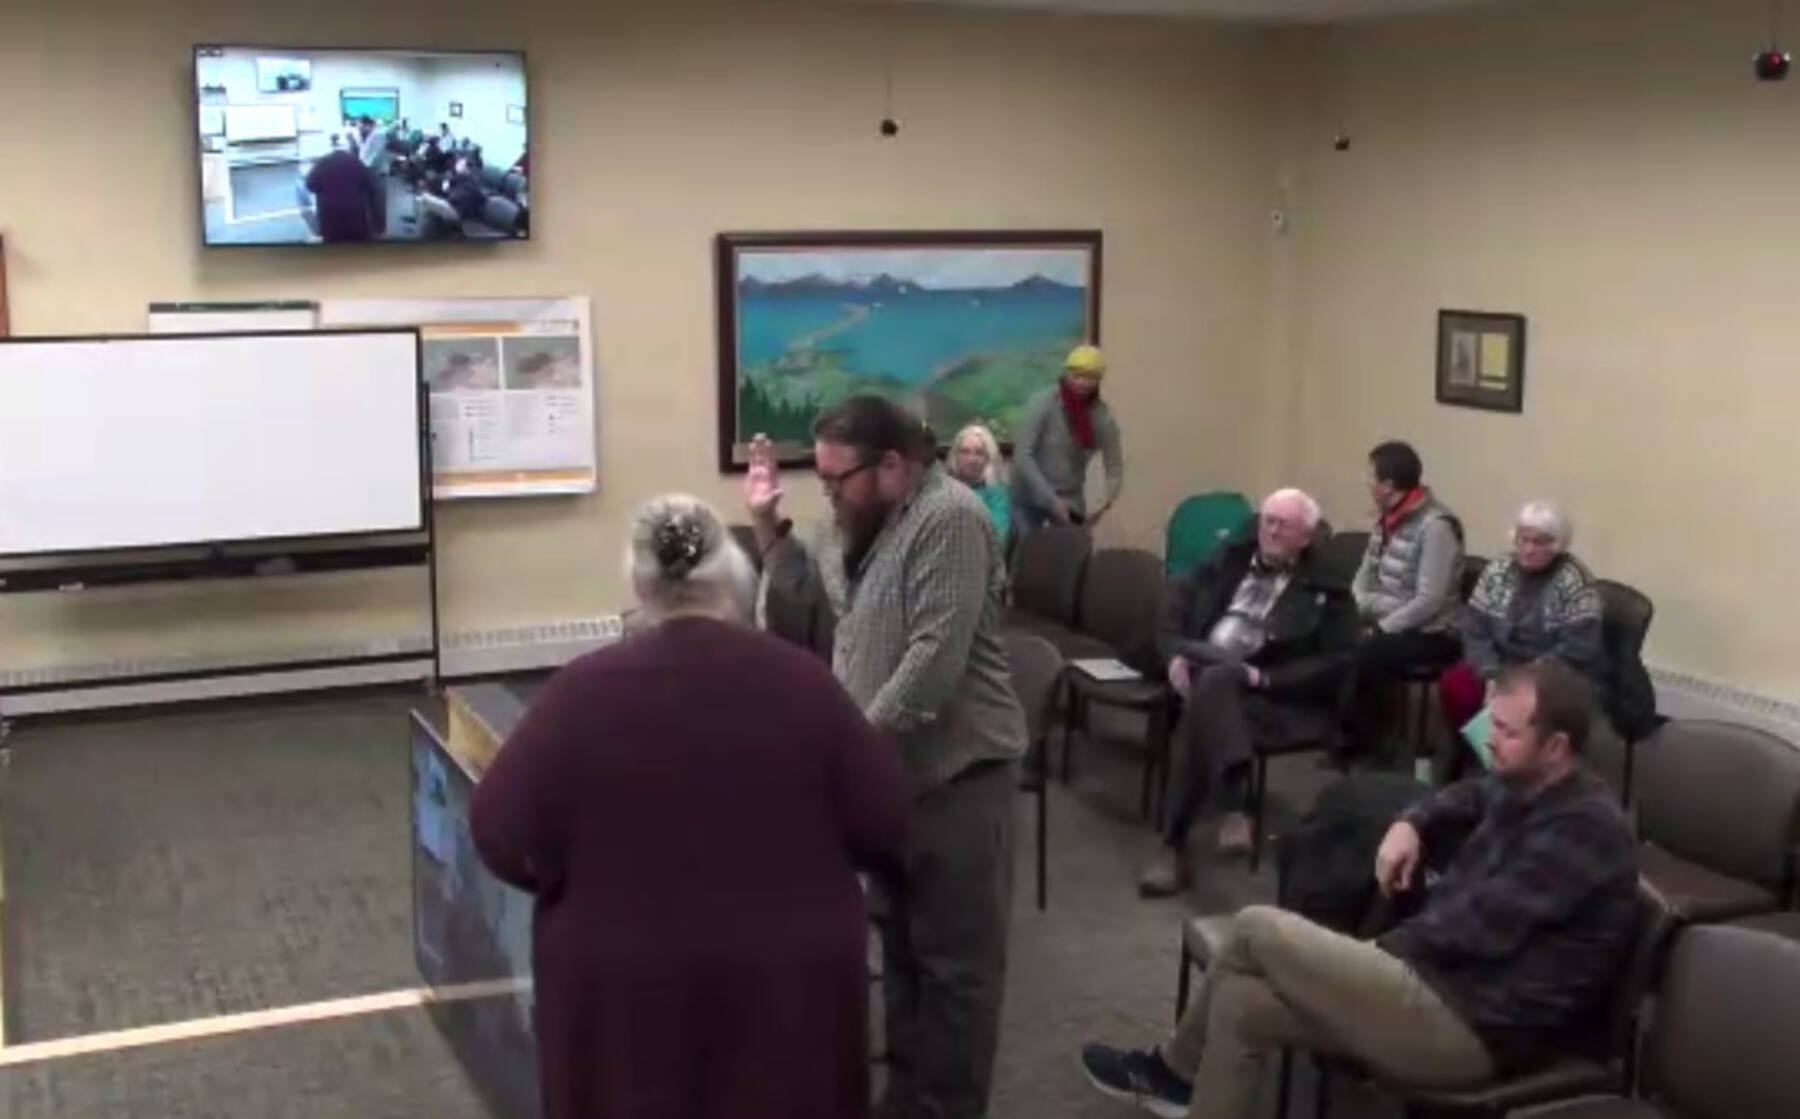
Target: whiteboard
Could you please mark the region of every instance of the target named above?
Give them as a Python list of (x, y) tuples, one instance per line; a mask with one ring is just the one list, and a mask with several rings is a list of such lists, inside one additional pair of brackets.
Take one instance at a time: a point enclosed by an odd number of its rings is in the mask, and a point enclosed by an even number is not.
[(225, 136), (230, 143), (296, 138), (297, 134), (295, 109), (287, 104), (266, 105), (231, 105), (225, 107)]
[(0, 556), (418, 529), (424, 525), (418, 336), (411, 330), (0, 341)]

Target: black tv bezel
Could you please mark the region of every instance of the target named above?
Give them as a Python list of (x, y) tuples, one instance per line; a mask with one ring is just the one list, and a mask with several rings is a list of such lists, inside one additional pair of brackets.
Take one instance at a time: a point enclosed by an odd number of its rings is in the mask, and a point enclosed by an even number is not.
[(206, 202), (199, 171), (206, 153), (199, 128), (201, 104), (197, 67), (203, 51), (246, 50), (305, 55), (329, 52), (346, 53), (443, 55), (452, 56), (517, 56), (525, 79), (524, 126), (527, 134), (526, 151), (531, 151), (531, 138), (535, 130), (529, 54), (523, 48), (505, 47), (483, 48), (441, 48), (417, 45), (403, 46), (373, 45), (304, 45), (240, 41), (236, 42), (196, 42), (190, 52), (188, 90), (192, 100), (188, 131), (192, 143), (191, 174), (198, 239), (202, 250), (254, 251), (269, 250), (284, 252), (295, 250), (358, 252), (388, 247), (495, 246), (530, 242), (536, 238), (535, 218), (523, 236), (462, 240), (429, 240), (423, 239), (351, 241), (340, 242), (302, 241), (255, 243), (233, 242), (212, 243), (207, 237)]

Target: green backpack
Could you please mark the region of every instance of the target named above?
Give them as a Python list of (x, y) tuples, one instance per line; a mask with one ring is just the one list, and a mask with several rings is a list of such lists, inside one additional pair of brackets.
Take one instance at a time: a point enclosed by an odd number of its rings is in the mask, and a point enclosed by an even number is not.
[(1243, 539), (1254, 523), (1254, 510), (1246, 497), (1238, 493), (1218, 491), (1189, 497), (1181, 502), (1168, 522), (1165, 545), (1166, 573), (1172, 578), (1179, 577), (1206, 562), (1221, 545)]

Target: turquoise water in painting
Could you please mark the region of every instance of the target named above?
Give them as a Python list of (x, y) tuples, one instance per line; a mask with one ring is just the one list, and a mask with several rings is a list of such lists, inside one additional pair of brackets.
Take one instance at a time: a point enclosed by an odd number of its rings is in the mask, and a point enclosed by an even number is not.
[(922, 385), (946, 366), (976, 354), (1071, 345), (1085, 335), (1086, 292), (1067, 288), (891, 292), (877, 298), (844, 292), (777, 292), (740, 290), (738, 312), (739, 366), (747, 372), (768, 367), (791, 350), (811, 348), (814, 352), (832, 354), (836, 365), (857, 375), (885, 377), (911, 385)]

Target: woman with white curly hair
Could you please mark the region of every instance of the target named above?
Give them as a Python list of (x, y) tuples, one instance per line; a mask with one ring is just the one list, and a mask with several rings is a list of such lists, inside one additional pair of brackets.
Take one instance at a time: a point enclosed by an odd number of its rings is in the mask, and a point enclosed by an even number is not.
[(948, 458), (949, 472), (980, 496), (1003, 545), (1011, 534), (1011, 512), (1012, 500), (1006, 474), (1006, 468), (998, 442), (990, 429), (978, 422), (962, 428), (952, 443)]
[(904, 855), (908, 795), (898, 759), (816, 656), (746, 625), (755, 584), (749, 563), (713, 510), (692, 496), (670, 495), (650, 501), (633, 522), (626, 563), (646, 628), (629, 639), (576, 660), (553, 678), (477, 787), (470, 823), (481, 858), (498, 877), (536, 896), (533, 950), (536, 1031), (546, 1119), (733, 1116), (832, 1119), (865, 1115), (869, 1102), (867, 925), (860, 871), (895, 878)]
[[(1507, 667), (1553, 656), (1586, 676), (1603, 705), (1608, 670), (1603, 642), (1603, 600), (1593, 573), (1569, 551), (1574, 529), (1566, 514), (1549, 501), (1535, 500), (1522, 505), (1514, 520), (1511, 557), (1491, 561), (1483, 572), (1458, 620), (1464, 658), (1440, 677), (1441, 702), (1448, 725), (1455, 731), (1465, 726), (1484, 707), (1495, 681)], [(1440, 759), (1440, 777), (1454, 776), (1466, 756), (1460, 735), (1451, 735), (1453, 756)]]

